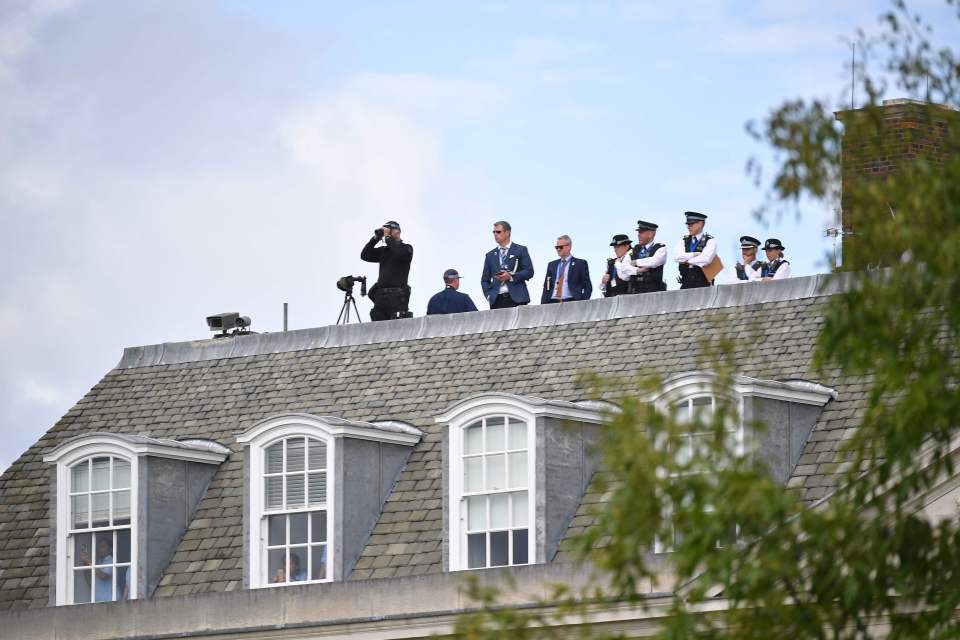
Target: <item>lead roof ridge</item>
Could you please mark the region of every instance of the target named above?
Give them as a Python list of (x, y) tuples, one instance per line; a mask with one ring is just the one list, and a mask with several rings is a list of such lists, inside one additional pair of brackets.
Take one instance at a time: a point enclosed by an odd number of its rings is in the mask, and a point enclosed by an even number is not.
[(634, 317), (738, 307), (832, 295), (848, 288), (855, 273), (822, 274), (765, 282), (735, 283), (700, 289), (676, 290), (573, 302), (560, 305), (541, 305), (345, 325), (332, 325), (281, 332), (127, 347), (114, 370), (119, 370), (302, 351), (333, 347), (352, 346), (489, 333), (511, 330), (605, 321)]

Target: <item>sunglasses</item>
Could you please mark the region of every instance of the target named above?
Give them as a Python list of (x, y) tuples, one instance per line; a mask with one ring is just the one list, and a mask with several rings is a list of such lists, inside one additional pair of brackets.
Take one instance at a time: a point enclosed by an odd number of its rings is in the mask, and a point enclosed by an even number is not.
[(496, 234), (501, 234), (505, 232), (502, 230), (493, 230), (493, 233)]
[(558, 251), (570, 245), (556, 245), (555, 248)]

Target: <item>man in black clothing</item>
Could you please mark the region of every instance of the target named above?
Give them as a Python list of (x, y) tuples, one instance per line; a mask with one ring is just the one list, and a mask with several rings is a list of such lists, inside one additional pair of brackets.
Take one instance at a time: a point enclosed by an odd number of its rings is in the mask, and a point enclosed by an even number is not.
[[(377, 282), (370, 288), (368, 295), (375, 304), (370, 313), (372, 321), (388, 320), (400, 317), (410, 317), (408, 310), (410, 288), (407, 283), (413, 252), (412, 245), (402, 243), (400, 225), (394, 221), (388, 221), (380, 228), (376, 230), (361, 252), (361, 259), (365, 261), (379, 263), (379, 273)], [(383, 239), (384, 246), (375, 246)]]

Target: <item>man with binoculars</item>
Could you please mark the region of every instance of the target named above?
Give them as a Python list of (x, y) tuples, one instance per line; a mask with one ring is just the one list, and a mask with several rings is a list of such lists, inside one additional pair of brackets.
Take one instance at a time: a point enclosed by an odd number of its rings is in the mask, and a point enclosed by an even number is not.
[[(377, 282), (369, 289), (368, 296), (375, 303), (370, 313), (372, 321), (387, 320), (412, 316), (408, 310), (410, 288), (407, 283), (413, 252), (412, 246), (401, 241), (401, 229), (396, 221), (387, 221), (382, 227), (375, 230), (372, 238), (365, 245), (360, 256), (363, 261), (379, 263), (379, 273)], [(383, 246), (376, 246), (383, 240)]]

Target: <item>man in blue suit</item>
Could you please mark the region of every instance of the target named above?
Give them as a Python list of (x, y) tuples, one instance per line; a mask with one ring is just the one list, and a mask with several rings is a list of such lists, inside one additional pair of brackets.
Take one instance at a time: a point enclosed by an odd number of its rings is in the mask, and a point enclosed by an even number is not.
[(460, 313), (478, 310), (469, 296), (458, 291), (460, 280), (460, 274), (454, 269), (447, 269), (443, 275), (445, 286), (444, 290), (431, 297), (428, 304), (427, 315)]
[(577, 300), (585, 300), (590, 298), (592, 290), (587, 261), (571, 257), (572, 242), (569, 236), (563, 235), (557, 239), (555, 247), (559, 258), (549, 263), (544, 283), (541, 300), (541, 304), (558, 303)]
[(511, 225), (505, 221), (499, 221), (494, 224), (493, 235), (499, 246), (486, 254), (483, 269), (481, 283), (482, 289), (492, 309), (512, 307), (529, 304), (530, 298), (526, 283), (534, 274), (533, 264), (526, 247), (511, 242)]

